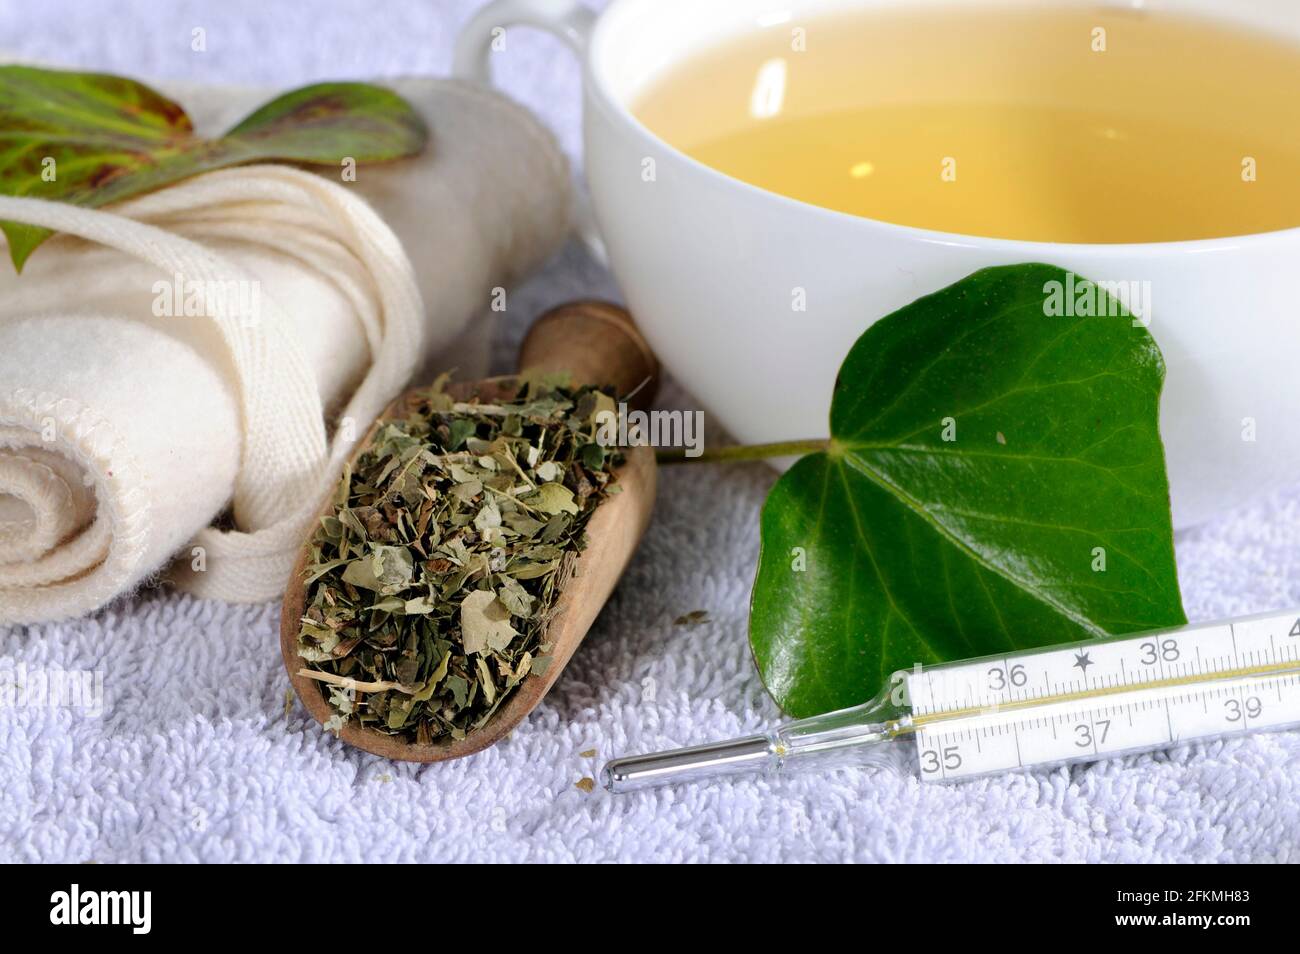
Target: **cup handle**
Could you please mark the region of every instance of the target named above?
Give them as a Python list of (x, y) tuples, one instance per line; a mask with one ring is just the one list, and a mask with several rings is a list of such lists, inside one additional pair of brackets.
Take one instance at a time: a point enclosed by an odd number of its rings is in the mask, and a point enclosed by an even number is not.
[[(463, 28), (456, 41), (453, 64), (453, 75), (487, 85), (492, 83), (489, 62), (494, 43), (509, 25), (522, 25), (543, 29), (557, 36), (570, 47), (581, 62), (585, 60), (589, 38), (596, 19), (595, 12), (575, 0), (494, 0), (479, 11)], [(573, 213), (574, 231), (593, 257), (603, 265), (608, 263), (606, 248), (589, 205), (584, 196), (576, 196)]]

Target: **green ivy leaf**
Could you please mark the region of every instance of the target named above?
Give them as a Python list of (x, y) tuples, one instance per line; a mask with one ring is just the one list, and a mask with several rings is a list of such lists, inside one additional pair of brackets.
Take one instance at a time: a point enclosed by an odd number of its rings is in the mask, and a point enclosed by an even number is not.
[(871, 698), (894, 670), (1015, 649), (1184, 624), (1174, 559), (1167, 479), (1157, 411), (1165, 368), (1156, 344), (1144, 327), (1124, 317), (1048, 317), (1044, 309), (1050, 282), (1066, 283), (1067, 273), (1052, 266), (1029, 264), (982, 270), (875, 323), (858, 339), (842, 366), (833, 393), (830, 449), (801, 458), (772, 488), (761, 521), (762, 550), (752, 597), (750, 643), (766, 686), (783, 710), (801, 717), (855, 705)]
[[(208, 171), (251, 162), (290, 162), (337, 165), (347, 158), (362, 162), (390, 160), (420, 152), (428, 136), (423, 121), (405, 100), (390, 90), (361, 83), (321, 83), (293, 91), (261, 107), (219, 139), (211, 140), (196, 136), (189, 118), (179, 105), (142, 84), (123, 77), (5, 65), (0, 68), (0, 194), (56, 199), (87, 207), (101, 207)], [(0, 221), (17, 269), (50, 234), (49, 230)]]

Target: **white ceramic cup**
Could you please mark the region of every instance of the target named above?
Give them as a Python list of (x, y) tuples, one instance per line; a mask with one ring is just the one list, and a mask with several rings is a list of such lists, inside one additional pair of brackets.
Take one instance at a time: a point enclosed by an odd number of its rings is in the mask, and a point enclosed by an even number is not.
[[(1052, 263), (1093, 279), (1150, 282), (1153, 304), (1150, 326), (1168, 364), (1161, 416), (1176, 527), (1191, 525), (1263, 491), (1300, 477), (1300, 313), (1295, 292), (1300, 271), (1300, 228), (1235, 238), (1140, 244), (1077, 244), (1013, 241), (938, 232), (890, 224), (820, 208), (742, 183), (688, 157), (651, 133), (629, 111), (639, 94), (674, 65), (732, 36), (845, 8), (897, 6), (897, 0), (616, 0), (598, 16), (573, 0), (496, 0), (469, 22), (457, 46), (457, 72), (487, 81), (491, 43), (511, 24), (541, 26), (564, 38), (584, 61), (584, 161), (597, 225), (580, 213), (580, 231), (596, 253), (607, 258), (644, 333), (670, 370), (739, 441), (758, 442), (825, 436), (832, 383), (841, 360), (870, 322), (986, 266), (1031, 261)], [(1130, 0), (1112, 5), (1193, 13), (1264, 29), (1300, 42), (1300, 11), (1295, 0)], [(792, 312), (792, 289), (805, 289), (806, 311)], [(647, 158), (655, 160), (654, 182), (642, 178)], [(951, 5), (955, 0), (907, 0), (912, 8), (927, 2)]]

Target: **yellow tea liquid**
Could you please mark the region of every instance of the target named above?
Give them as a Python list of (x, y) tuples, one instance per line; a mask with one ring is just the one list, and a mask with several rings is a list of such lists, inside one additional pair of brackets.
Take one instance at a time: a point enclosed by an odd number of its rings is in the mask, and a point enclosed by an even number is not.
[(763, 27), (674, 67), (647, 89), (633, 111), (657, 136), (703, 163), (761, 188), (835, 210), (910, 226), (1011, 239), (1088, 243), (1169, 241), (1239, 235), (1300, 226), (1300, 46), (1216, 21), (1105, 7), (1030, 9), (992, 5), (856, 11), (801, 23), (792, 20)]

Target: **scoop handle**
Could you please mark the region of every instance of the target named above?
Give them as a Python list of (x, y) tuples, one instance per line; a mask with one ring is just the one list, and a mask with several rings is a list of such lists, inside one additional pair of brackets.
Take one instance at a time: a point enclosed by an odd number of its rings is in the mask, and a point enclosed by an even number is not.
[(650, 405), (658, 389), (660, 374), (659, 363), (628, 312), (620, 306), (605, 301), (583, 300), (558, 306), (537, 319), (527, 333), (520, 350), (518, 364), (522, 372), (568, 373), (576, 384), (589, 384), (612, 387), (620, 400), (626, 399), (631, 407), (644, 409)]

